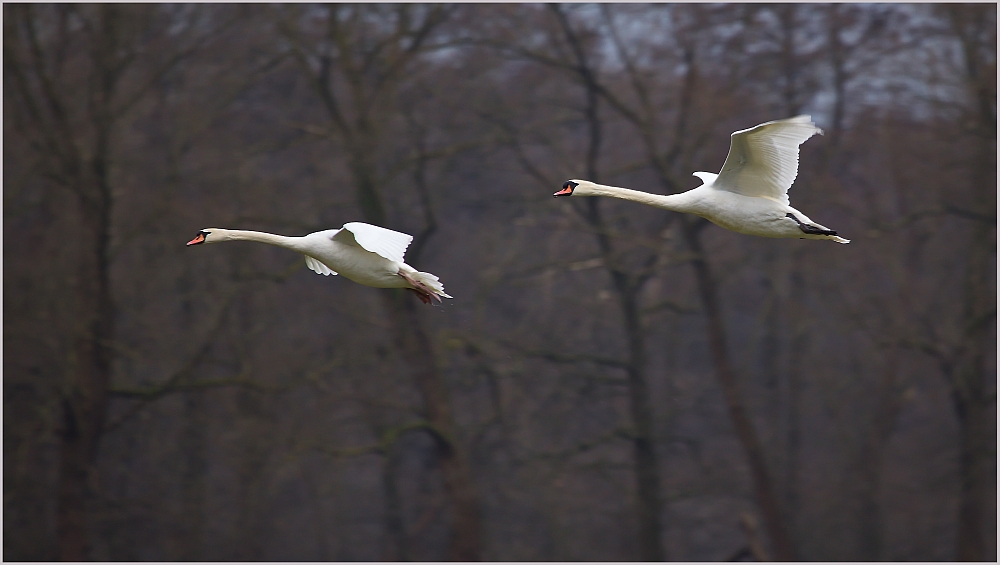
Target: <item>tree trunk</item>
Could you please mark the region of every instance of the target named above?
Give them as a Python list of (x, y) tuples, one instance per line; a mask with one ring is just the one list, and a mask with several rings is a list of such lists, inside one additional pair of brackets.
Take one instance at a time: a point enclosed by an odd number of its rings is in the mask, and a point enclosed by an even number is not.
[(996, 478), (989, 476), (990, 450), (996, 446), (990, 439), (991, 423), (988, 419), (988, 413), (983, 386), (983, 356), (977, 353), (966, 373), (958, 377), (968, 385), (970, 394), (966, 396), (956, 391), (953, 395), (955, 407), (959, 422), (959, 450), (960, 496), (956, 545), (956, 560), (961, 561), (987, 561), (984, 534), (984, 508), (990, 482)]
[(88, 559), (87, 503), (93, 463), (105, 421), (112, 364), (111, 342), (114, 336), (114, 314), (110, 285), (108, 255), (111, 203), (110, 189), (104, 177), (106, 170), (103, 160), (97, 159), (93, 167), (98, 179), (93, 186), (81, 190), (82, 229), (80, 235), (81, 254), (76, 283), (76, 308), (82, 322), (73, 345), (73, 361), (63, 405), (63, 423), (59, 436), (60, 470), (57, 509), (57, 530), (60, 560), (79, 561)]
[[(633, 428), (634, 469), (636, 482), (640, 558), (645, 561), (664, 561), (666, 557), (662, 541), (660, 469), (656, 455), (652, 409), (646, 378), (645, 338), (638, 308), (637, 297), (641, 285), (616, 266), (615, 253), (600, 212), (600, 198), (590, 196), (587, 200), (586, 218), (594, 232), (605, 268), (611, 277), (620, 305), (629, 353), (627, 369), (630, 406)], [(559, 20), (567, 39), (572, 46), (578, 67), (577, 71), (585, 89), (586, 104), (584, 111), (588, 126), (588, 145), (585, 160), (587, 178), (594, 182), (599, 182), (598, 164), (603, 140), (603, 130), (599, 112), (600, 88), (578, 36), (573, 30), (566, 15), (557, 3), (549, 6)]]
[(64, 414), (64, 427), (59, 436), (60, 460), (57, 505), (57, 525), (58, 559), (62, 561), (86, 561), (89, 551), (86, 512), (87, 491), (90, 466), (83, 437), (84, 418), (79, 416), (81, 402), (65, 399), (63, 404)]
[[(449, 559), (455, 561), (476, 561), (481, 559), (481, 520), (478, 496), (463, 451), (459, 445), (445, 381), (436, 363), (433, 347), (425, 331), (414, 300), (403, 291), (388, 291), (380, 291), (386, 310), (390, 317), (397, 346), (412, 372), (412, 377), (424, 401), (425, 415), (434, 432), (440, 466), (452, 516), (452, 537), (449, 550)], [(386, 222), (385, 211), (373, 180), (374, 176), (364, 160), (357, 160), (353, 168), (358, 204), (367, 222), (384, 226)]]
[(661, 538), (661, 522), (660, 518), (662, 503), (658, 462), (656, 456), (653, 426), (652, 410), (645, 373), (646, 359), (644, 338), (638, 318), (638, 310), (633, 293), (622, 294), (622, 305), (630, 354), (628, 367), (629, 397), (634, 429), (633, 434), (634, 465), (637, 487), (641, 558), (645, 561), (664, 561), (665, 555)]
[(639, 523), (640, 551), (641, 559), (645, 561), (662, 561), (666, 559), (662, 542), (660, 469), (656, 455), (652, 409), (646, 378), (646, 367), (645, 336), (642, 329), (636, 294), (638, 290), (626, 274), (614, 267), (614, 254), (600, 214), (600, 199), (591, 196), (587, 199), (588, 211), (588, 220), (596, 234), (602, 258), (611, 278), (618, 297), (623, 319), (624, 330), (629, 352), (626, 370), (628, 379), (630, 410), (633, 426), (632, 435), (637, 494), (637, 512)]
[[(446, 383), (437, 365), (432, 344), (423, 326), (413, 298), (403, 291), (379, 290), (398, 350), (411, 371), (411, 376), (423, 400), (425, 413), (438, 449), (438, 458), (452, 519), (452, 537), (449, 550), (449, 559), (461, 561), (481, 560), (481, 521), (479, 499), (463, 451), (459, 443), (449, 401)], [(392, 60), (377, 50), (363, 54), (392, 70), (380, 77), (372, 89), (365, 89), (367, 68), (357, 68), (348, 62), (352, 53), (340, 53), (336, 56), (324, 55), (318, 58), (319, 72), (306, 61), (305, 48), (300, 54), (303, 65), (326, 108), (348, 153), (348, 164), (355, 193), (355, 200), (365, 222), (386, 227), (387, 213), (379, 194), (378, 167), (375, 158), (381, 135), (379, 124), (368, 118), (374, 113), (388, 110), (371, 106), (374, 99), (387, 100), (393, 98), (384, 93), (395, 88), (406, 68), (406, 62), (419, 53), (420, 40), (415, 40), (409, 49)], [(428, 17), (420, 30), (409, 30), (406, 7), (400, 9), (394, 41), (407, 36), (422, 38), (444, 20), (440, 16)], [(353, 115), (345, 113), (332, 84), (332, 72), (335, 65), (346, 74)], [(337, 14), (330, 12), (328, 40), (346, 45), (353, 43), (363, 52), (365, 42), (350, 38), (347, 29), (340, 27)], [(399, 535), (397, 525), (387, 523), (391, 535)], [(300, 44), (301, 38), (292, 33), (292, 41)]]
[[(964, 279), (963, 324), (968, 350), (951, 379), (953, 400), (959, 424), (960, 469), (961, 483), (955, 558), (961, 561), (987, 561), (987, 549), (983, 535), (985, 508), (990, 483), (995, 485), (995, 476), (990, 476), (990, 463), (996, 460), (996, 441), (990, 438), (997, 422), (990, 418), (989, 406), (996, 401), (988, 398), (985, 367), (986, 355), (996, 355), (995, 334), (991, 336), (990, 328), (996, 329), (996, 215), (991, 222), (978, 219), (972, 231)], [(981, 212), (997, 210), (996, 171), (996, 82), (995, 73), (996, 43), (996, 11), (986, 6), (948, 5), (948, 9), (954, 28), (958, 32), (964, 55), (968, 94), (978, 103), (972, 113), (976, 120), (975, 137), (977, 151), (973, 167), (974, 207)], [(990, 58), (983, 59), (977, 35), (967, 28), (974, 24), (992, 26), (994, 35), (984, 42), (991, 49), (994, 71), (989, 74)]]
[(387, 537), (386, 545), (382, 559), (387, 562), (400, 561), (410, 561), (406, 534), (402, 512), (402, 503), (396, 480), (399, 470), (400, 456), (395, 444), (391, 444), (384, 455), (384, 461), (382, 471), (382, 481), (385, 510), (385, 525)]
[(793, 320), (788, 355), (788, 363), (785, 375), (787, 382), (787, 415), (785, 449), (785, 514), (791, 535), (795, 536), (800, 508), (799, 475), (799, 461), (801, 454), (801, 415), (802, 380), (798, 374), (808, 346), (808, 335), (800, 320), (805, 319), (804, 305), (806, 296), (804, 278), (797, 256), (793, 254), (789, 277), (790, 303), (796, 310), (789, 313), (789, 319)]
[[(959, 447), (960, 497), (956, 546), (956, 559), (960, 561), (986, 561), (987, 551), (983, 535), (985, 508), (990, 483), (995, 484), (995, 477), (990, 477), (990, 463), (995, 460), (995, 441), (990, 438), (997, 422), (990, 418), (989, 405), (996, 400), (989, 400), (986, 383), (985, 360), (986, 353), (995, 343), (989, 334), (988, 327), (995, 327), (996, 303), (996, 288), (989, 271), (995, 272), (995, 250), (995, 230), (982, 221), (974, 231), (966, 277), (965, 317), (966, 338), (971, 350), (951, 377), (953, 402), (959, 425)], [(995, 191), (991, 207), (981, 209), (996, 209)]]
[(205, 413), (205, 404), (201, 394), (186, 394), (183, 400), (183, 428), (181, 434), (181, 444), (183, 451), (183, 465), (181, 473), (181, 486), (182, 492), (180, 524), (176, 549), (174, 554), (181, 561), (197, 561), (205, 559), (203, 539), (205, 519), (206, 477), (208, 467), (206, 430), (208, 423)]
[(877, 561), (881, 559), (883, 543), (883, 530), (882, 510), (879, 501), (881, 489), (881, 469), (885, 447), (889, 440), (901, 407), (901, 399), (897, 387), (898, 375), (897, 371), (898, 355), (896, 351), (891, 351), (876, 391), (877, 398), (872, 421), (868, 429), (858, 456), (859, 503), (858, 518), (859, 559), (866, 561)]
[(761, 444), (741, 398), (737, 381), (729, 360), (724, 327), (718, 302), (715, 281), (701, 247), (698, 222), (705, 222), (682, 216), (681, 221), (686, 241), (694, 256), (692, 260), (699, 292), (707, 319), (710, 349), (731, 420), (735, 431), (744, 449), (750, 469), (755, 496), (761, 511), (777, 560), (786, 561), (795, 560), (795, 552), (784, 523), (780, 502), (774, 489)]
[(836, 4), (831, 4), (827, 11), (828, 25), (827, 29), (829, 50), (833, 75), (833, 86), (834, 94), (831, 121), (831, 140), (826, 151), (827, 155), (834, 150), (839, 143), (843, 129), (843, 124), (845, 111), (847, 74), (845, 64), (844, 47), (840, 36), (841, 32), (840, 7)]
[(798, 114), (800, 108), (798, 86), (798, 63), (795, 50), (794, 34), (797, 28), (797, 4), (781, 4), (779, 15), (781, 26), (781, 48), (782, 56), (783, 88), (782, 95), (786, 113), (790, 117)]
[(481, 520), (478, 496), (464, 454), (459, 445), (446, 387), (435, 361), (432, 346), (422, 325), (415, 301), (404, 291), (383, 291), (384, 302), (392, 320), (397, 345), (403, 357), (411, 368), (413, 379), (424, 401), (427, 420), (435, 432), (433, 435), (438, 449), (438, 459), (452, 516), (452, 537), (449, 550), (449, 559), (455, 561), (476, 561), (481, 559)]
[[(662, 525), (661, 521), (662, 501), (659, 464), (656, 455), (652, 409), (646, 376), (647, 359), (645, 349), (645, 337), (642, 329), (635, 288), (629, 282), (626, 274), (610, 266), (609, 271), (619, 298), (629, 354), (626, 370), (628, 379), (630, 410), (633, 426), (632, 435), (637, 495), (637, 512), (639, 523), (639, 548), (642, 561), (664, 561), (666, 557), (662, 541)], [(597, 197), (587, 199), (592, 211), (592, 225), (598, 233), (605, 265), (612, 265), (613, 259), (609, 241), (603, 231), (604, 225), (600, 218)]]

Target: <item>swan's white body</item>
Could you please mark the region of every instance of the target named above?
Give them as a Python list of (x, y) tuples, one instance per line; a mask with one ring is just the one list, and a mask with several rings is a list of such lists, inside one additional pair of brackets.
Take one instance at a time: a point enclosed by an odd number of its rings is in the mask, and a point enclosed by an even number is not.
[(412, 239), (410, 235), (368, 224), (352, 221), (339, 229), (324, 230), (299, 237), (289, 237), (262, 232), (213, 228), (204, 229), (188, 245), (242, 240), (259, 242), (286, 248), (304, 254), (307, 268), (326, 276), (339, 274), (359, 284), (379, 288), (404, 288), (414, 290), (425, 303), (432, 299), (449, 298), (438, 278), (432, 274), (418, 271), (404, 262), (404, 254)]
[(606, 196), (633, 201), (669, 210), (698, 215), (724, 228), (743, 234), (774, 238), (828, 239), (842, 243), (850, 243), (847, 239), (839, 237), (836, 232), (814, 222), (801, 212), (790, 206), (787, 193), (797, 174), (799, 145), (816, 133), (823, 133), (806, 114), (792, 118), (769, 122), (733, 133), (730, 152), (720, 173), (695, 172), (704, 184), (694, 189), (677, 195), (659, 195), (574, 179), (566, 182), (556, 196)]

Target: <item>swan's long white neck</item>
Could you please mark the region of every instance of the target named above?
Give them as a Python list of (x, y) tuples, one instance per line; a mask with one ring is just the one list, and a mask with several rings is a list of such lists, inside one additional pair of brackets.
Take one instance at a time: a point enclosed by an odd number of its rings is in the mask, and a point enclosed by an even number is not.
[(677, 212), (690, 213), (695, 212), (695, 199), (691, 197), (690, 191), (685, 193), (670, 195), (659, 195), (618, 187), (598, 184), (583, 180), (573, 191), (573, 196), (603, 196), (632, 201)]
[(300, 250), (302, 237), (291, 237), (261, 232), (245, 230), (232, 230), (213, 228), (210, 235), (206, 241), (206, 243), (241, 240), (258, 242), (277, 246), (295, 250)]

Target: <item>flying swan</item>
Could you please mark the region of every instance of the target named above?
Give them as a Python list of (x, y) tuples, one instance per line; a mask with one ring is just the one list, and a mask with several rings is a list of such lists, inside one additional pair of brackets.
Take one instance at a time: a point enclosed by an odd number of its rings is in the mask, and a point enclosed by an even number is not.
[(436, 275), (418, 271), (404, 262), (404, 254), (413, 238), (409, 235), (373, 225), (357, 222), (345, 223), (343, 228), (320, 231), (300, 237), (288, 237), (262, 232), (213, 228), (202, 229), (187, 245), (243, 240), (259, 242), (286, 248), (304, 254), (306, 264), (312, 271), (326, 276), (339, 274), (359, 284), (379, 288), (404, 288), (415, 292), (423, 303), (441, 302), (441, 298), (453, 298), (444, 292), (444, 288)]
[(850, 243), (834, 231), (814, 222), (801, 212), (790, 206), (787, 191), (797, 176), (799, 145), (821, 130), (812, 122), (809, 114), (768, 122), (732, 134), (730, 151), (720, 173), (697, 172), (692, 173), (703, 181), (701, 186), (680, 194), (670, 195), (657, 195), (575, 179), (567, 181), (554, 196), (605, 196), (633, 201), (669, 210), (698, 215), (724, 228), (743, 234), (774, 238), (826, 239), (845, 244)]

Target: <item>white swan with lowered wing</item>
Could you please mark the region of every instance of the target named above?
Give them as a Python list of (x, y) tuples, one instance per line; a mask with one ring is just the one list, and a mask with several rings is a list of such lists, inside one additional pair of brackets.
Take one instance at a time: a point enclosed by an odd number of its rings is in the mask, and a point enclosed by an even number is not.
[(441, 302), (441, 298), (453, 298), (444, 292), (444, 288), (436, 275), (418, 271), (404, 262), (404, 254), (413, 238), (409, 235), (373, 225), (357, 222), (345, 223), (343, 228), (320, 231), (300, 237), (289, 237), (262, 232), (213, 228), (204, 229), (186, 245), (245, 240), (259, 242), (286, 248), (304, 254), (307, 267), (319, 274), (328, 276), (339, 274), (359, 284), (379, 288), (404, 288), (414, 291), (424, 303)]

